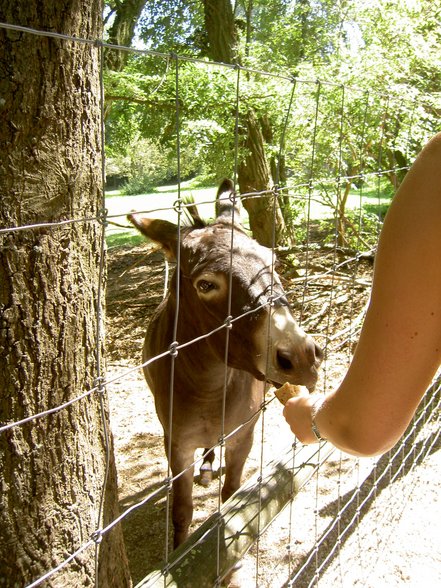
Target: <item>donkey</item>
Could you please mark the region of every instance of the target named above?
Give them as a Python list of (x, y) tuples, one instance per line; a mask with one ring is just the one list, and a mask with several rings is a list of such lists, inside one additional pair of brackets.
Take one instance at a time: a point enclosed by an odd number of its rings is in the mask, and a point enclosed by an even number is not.
[[(273, 252), (249, 237), (242, 226), (233, 183), (225, 179), (218, 188), (215, 221), (207, 225), (194, 213), (192, 226), (182, 227), (179, 242), (177, 226), (167, 221), (144, 218), (135, 214), (127, 215), (130, 221), (144, 236), (160, 244), (168, 259), (180, 261), (171, 280), (168, 295), (158, 307), (147, 329), (143, 350), (143, 362), (170, 349), (170, 353), (148, 364), (144, 369), (145, 378), (154, 396), (156, 411), (163, 428), (165, 449), (173, 477), (173, 500), (172, 515), (175, 548), (186, 539), (193, 514), (192, 489), (194, 473), (192, 465), (197, 448), (214, 448), (222, 434), (228, 437), (225, 443), (225, 477), (220, 498), (225, 501), (239, 488), (244, 464), (252, 445), (254, 428), (263, 399), (264, 382), (302, 384), (313, 390), (317, 379), (317, 371), (323, 354), (311, 337), (305, 334), (293, 318), (278, 275), (274, 271)], [(205, 449), (201, 475), (202, 483), (207, 484), (211, 477), (211, 466), (214, 456), (214, 449)]]

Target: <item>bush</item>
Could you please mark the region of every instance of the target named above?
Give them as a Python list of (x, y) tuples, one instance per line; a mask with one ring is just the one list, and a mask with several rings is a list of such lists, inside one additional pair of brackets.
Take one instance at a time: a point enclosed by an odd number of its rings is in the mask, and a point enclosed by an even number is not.
[(158, 185), (170, 180), (174, 174), (174, 170), (171, 165), (170, 158), (162, 147), (147, 139), (140, 139), (131, 148), (128, 156), (130, 163), (128, 172), (128, 179), (122, 189), (122, 194), (138, 194), (148, 192)]

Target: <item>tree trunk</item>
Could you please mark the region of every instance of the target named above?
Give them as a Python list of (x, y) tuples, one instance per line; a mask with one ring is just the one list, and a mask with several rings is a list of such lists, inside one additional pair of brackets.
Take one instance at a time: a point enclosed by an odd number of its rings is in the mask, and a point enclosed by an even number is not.
[[(246, 116), (244, 134), (242, 140), (246, 153), (245, 158), (239, 163), (238, 176), (239, 187), (242, 195), (246, 194), (250, 196), (242, 199), (244, 206), (248, 213), (250, 222), (250, 227), (254, 237), (264, 246), (271, 247), (276, 244), (280, 243), (284, 228), (284, 224), (279, 205), (276, 195), (271, 194), (271, 188), (270, 171), (264, 151), (264, 143), (261, 130), (254, 113), (251, 109)], [(260, 197), (252, 197), (253, 192), (267, 192)]]
[[(94, 217), (102, 209), (102, 191), (100, 126), (99, 47), (0, 29), (0, 226), (7, 227)], [(0, 234), (0, 422), (4, 425), (60, 405), (93, 387), (97, 378), (98, 321), (103, 321), (99, 301), (102, 226), (94, 220), (56, 227), (42, 227)], [(118, 510), (116, 476), (111, 436), (109, 440), (109, 472), (103, 498), (104, 520), (98, 521), (99, 506), (105, 480), (106, 448), (99, 394), (95, 393), (59, 412), (0, 432), (0, 567), (3, 586), (24, 586), (39, 578), (88, 541), (95, 530), (113, 519)], [(87, 38), (100, 38), (102, 30), (102, 6), (100, 0), (28, 0), (24, 2), (0, 1), (0, 21)], [(101, 586), (129, 587), (130, 582), (121, 529), (116, 526), (99, 544), (99, 581)], [(91, 586), (95, 580), (95, 548), (94, 544), (46, 582), (44, 586)], [(107, 406), (103, 397), (104, 421), (108, 427)]]
[(346, 207), (351, 188), (351, 183), (348, 181), (346, 181), (343, 191), (339, 188), (338, 196), (337, 201), (337, 242), (338, 246), (343, 247), (348, 245), (346, 237), (346, 227), (347, 223), (346, 214)]
[[(265, 152), (262, 130), (254, 111), (250, 109), (243, 116), (241, 123), (243, 130), (241, 141), (241, 146), (246, 154), (239, 164), (238, 173), (238, 181), (241, 194), (266, 191), (271, 187), (271, 173)], [(230, 0), (203, 0), (205, 17), (205, 23), (209, 44), (209, 57), (214, 60), (226, 63), (234, 63), (237, 52), (237, 35), (232, 8)], [(285, 227), (278, 200), (266, 195), (249, 199), (244, 199), (244, 205), (249, 215), (250, 225), (254, 238), (263, 245), (268, 246), (281, 243), (282, 237), (285, 233)], [(273, 239), (273, 219), (276, 223), (274, 233), (275, 243)]]
[(237, 52), (237, 33), (234, 20), (234, 16), (230, 0), (203, 0), (205, 21), (205, 26), (208, 38), (210, 58), (216, 61), (230, 64), (236, 62)]
[[(133, 38), (137, 22), (147, 1), (145, 0), (125, 0), (122, 2), (117, 2), (114, 14), (114, 20), (108, 32), (108, 42), (112, 44), (123, 46), (130, 46)], [(114, 50), (110, 51), (106, 51), (105, 58), (107, 68), (117, 71), (121, 71), (126, 63), (129, 53), (126, 51), (119, 51)]]

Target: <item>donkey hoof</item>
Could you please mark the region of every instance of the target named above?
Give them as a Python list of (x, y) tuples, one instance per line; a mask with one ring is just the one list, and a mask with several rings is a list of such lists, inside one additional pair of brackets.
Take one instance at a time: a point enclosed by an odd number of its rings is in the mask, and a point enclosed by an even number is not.
[(208, 487), (212, 481), (213, 477), (211, 468), (212, 467), (208, 468), (201, 467), (200, 472), (200, 479), (199, 481), (200, 485), (205, 486), (203, 487)]

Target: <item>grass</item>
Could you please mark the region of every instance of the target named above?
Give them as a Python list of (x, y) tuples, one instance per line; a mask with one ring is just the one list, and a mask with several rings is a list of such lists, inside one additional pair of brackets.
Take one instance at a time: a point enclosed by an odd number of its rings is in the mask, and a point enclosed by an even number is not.
[[(110, 191), (106, 193), (106, 206), (108, 210), (109, 225), (106, 232), (106, 239), (108, 247), (114, 247), (126, 245), (135, 246), (143, 241), (143, 237), (127, 222), (126, 215), (130, 212), (137, 211), (149, 218), (156, 218), (166, 220), (178, 224), (178, 214), (174, 207), (180, 193), (181, 197), (191, 196), (198, 206), (198, 210), (202, 217), (208, 220), (214, 217), (214, 200), (218, 186), (208, 187), (200, 187), (196, 179), (181, 183), (180, 190), (178, 185), (161, 186), (149, 193), (137, 195), (122, 195), (119, 190)], [(359, 209), (360, 203), (364, 211), (383, 218), (389, 206), (392, 194), (389, 184), (382, 182), (381, 185), (374, 184), (363, 187), (361, 194), (357, 189), (352, 190), (349, 196), (346, 208), (348, 212)], [(310, 208), (310, 215), (312, 219), (324, 220), (332, 218), (334, 214), (333, 208), (320, 202), (320, 195), (313, 197)]]
[(126, 231), (116, 232), (106, 235), (106, 240), (108, 248), (126, 246), (134, 247), (139, 245), (145, 241), (144, 237), (133, 230)]
[[(135, 245), (143, 239), (135, 229), (131, 227), (126, 218), (127, 214), (134, 211), (143, 213), (144, 217), (163, 219), (174, 223), (178, 223), (178, 213), (173, 207), (178, 198), (179, 190), (179, 185), (170, 185), (156, 188), (153, 192), (137, 195), (123, 195), (117, 190), (106, 192), (106, 204), (109, 224), (106, 233), (106, 240), (109, 247), (125, 245)], [(194, 182), (181, 182), (180, 193), (181, 197), (192, 196), (198, 206), (199, 212), (203, 218), (209, 219), (214, 217), (214, 203), (217, 187), (202, 188), (194, 187)]]

